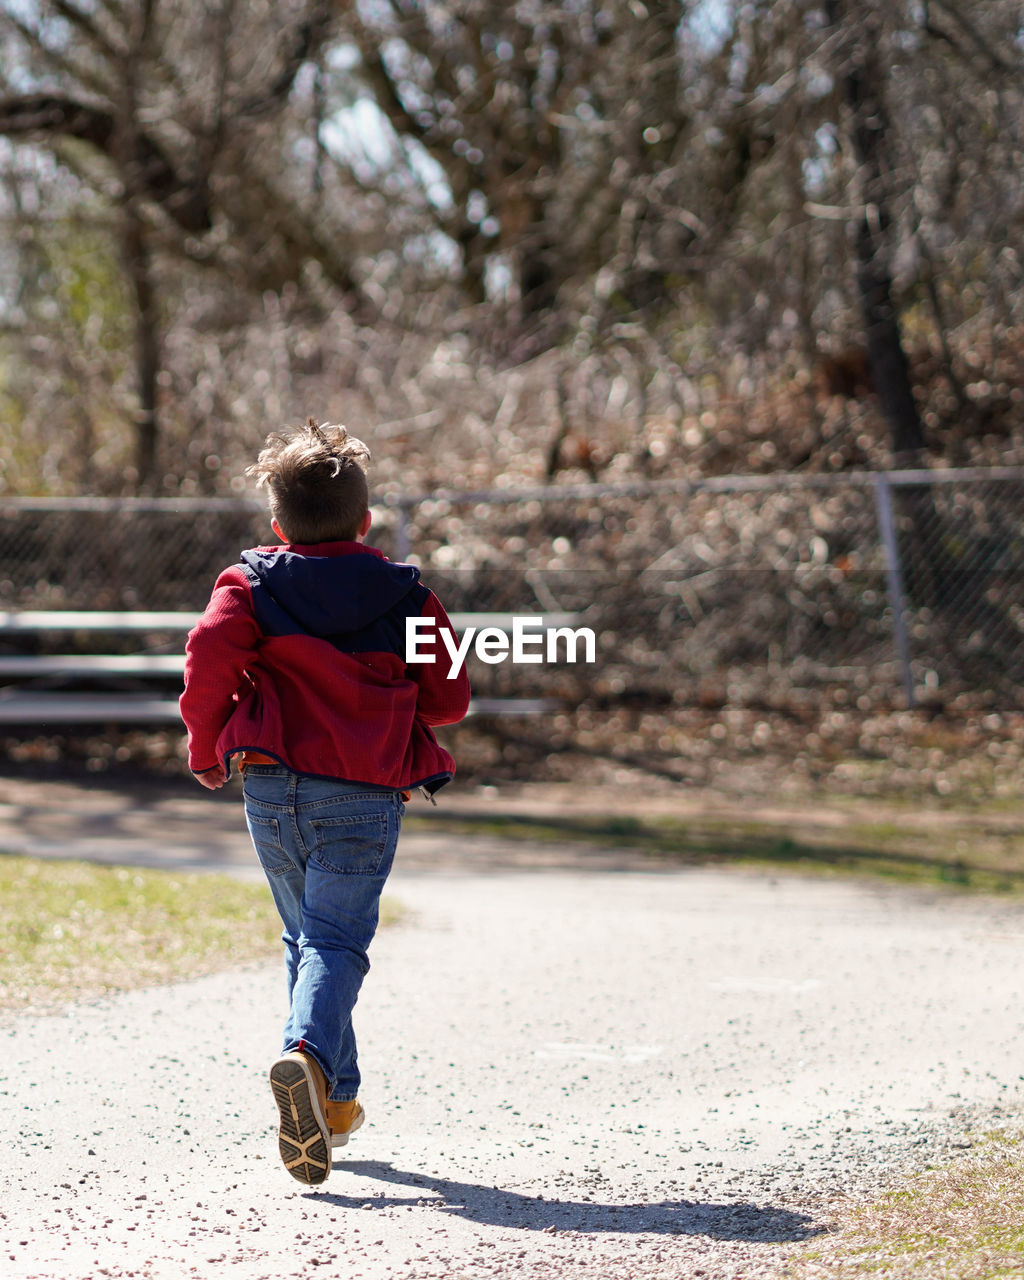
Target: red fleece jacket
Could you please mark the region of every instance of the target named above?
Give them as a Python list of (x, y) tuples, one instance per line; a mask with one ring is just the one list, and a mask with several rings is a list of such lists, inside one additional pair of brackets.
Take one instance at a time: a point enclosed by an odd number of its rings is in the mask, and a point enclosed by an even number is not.
[(188, 731), (189, 765), (196, 774), (223, 765), (227, 773), (232, 756), (248, 749), (270, 755), (295, 772), (404, 789), (424, 784), (431, 791), (449, 780), (455, 768), (451, 755), (437, 743), (430, 726), (459, 722), (467, 712), (470, 686), (464, 670), (453, 680), (435, 628), (438, 661), (406, 665), (404, 652), (405, 618), (413, 615), (436, 618), (436, 628), (452, 627), (439, 601), (419, 580), (414, 567), (392, 564), (378, 550), (355, 543), (339, 543), (254, 549), (218, 577), (208, 606), (187, 640), (185, 685), (179, 706)]

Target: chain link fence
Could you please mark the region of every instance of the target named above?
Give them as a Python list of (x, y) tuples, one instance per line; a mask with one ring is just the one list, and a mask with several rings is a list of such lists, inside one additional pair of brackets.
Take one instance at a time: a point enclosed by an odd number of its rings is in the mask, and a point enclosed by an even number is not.
[[(800, 718), (837, 702), (862, 708), (966, 697), (996, 710), (1020, 710), (1024, 702), (1024, 469), (998, 469), (716, 478), (700, 481), (385, 497), (375, 512), (374, 542), (392, 557), (416, 561), (451, 612), (569, 613), (596, 635), (596, 662), (517, 665), (468, 659), (475, 690), (484, 697), (550, 697), (564, 709), (556, 723), (562, 736), (623, 707), (654, 718), (688, 706), (768, 705)], [(264, 507), (256, 500), (6, 499), (0, 503), (0, 609), (202, 609), (216, 574), (245, 547), (270, 540)], [(10, 651), (26, 639), (9, 634), (0, 641)]]
[[(461, 607), (575, 611), (598, 632), (599, 663), (592, 671), (525, 672), (525, 679), (572, 686), (573, 696), (614, 695), (635, 703), (827, 699), (837, 691), (866, 704), (969, 694), (1005, 710), (1021, 708), (1024, 671), (1024, 470), (869, 473), (826, 476), (721, 477), (689, 485), (574, 488), (502, 495), (492, 493), (400, 501), (394, 536), (398, 553), (412, 552)], [(504, 671), (479, 678), (521, 682), (525, 671)]]

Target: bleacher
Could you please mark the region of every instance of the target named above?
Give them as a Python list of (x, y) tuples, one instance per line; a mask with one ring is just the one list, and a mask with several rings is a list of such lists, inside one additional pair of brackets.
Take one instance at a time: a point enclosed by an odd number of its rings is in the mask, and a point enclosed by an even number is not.
[[(184, 637), (200, 615), (194, 612), (162, 611), (0, 610), (0, 725), (60, 727), (85, 724), (159, 724), (179, 722), (178, 702), (184, 668)], [(557, 704), (545, 698), (473, 698), (469, 716), (536, 715), (550, 710)], [(511, 613), (453, 613), (452, 625), (460, 635), (468, 628), (496, 627), (508, 633), (513, 625)], [(575, 614), (550, 613), (537, 616), (543, 628), (573, 626), (579, 621)], [(66, 636), (68, 652), (39, 652)]]

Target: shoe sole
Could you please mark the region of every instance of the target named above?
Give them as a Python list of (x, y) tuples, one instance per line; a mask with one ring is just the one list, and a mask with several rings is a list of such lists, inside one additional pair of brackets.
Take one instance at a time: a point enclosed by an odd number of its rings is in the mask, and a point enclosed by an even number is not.
[(358, 1130), (362, 1125), (365, 1119), (365, 1111), (361, 1110), (349, 1130), (343, 1133), (331, 1133), (331, 1143), (332, 1149), (337, 1149), (343, 1147), (348, 1143), (350, 1136)]
[(326, 1180), (331, 1170), (331, 1150), (326, 1122), (321, 1114), (312, 1077), (299, 1062), (288, 1060), (275, 1063), (270, 1070), (270, 1084), (280, 1114), (279, 1153), (286, 1169), (293, 1177), (307, 1185), (318, 1185)]

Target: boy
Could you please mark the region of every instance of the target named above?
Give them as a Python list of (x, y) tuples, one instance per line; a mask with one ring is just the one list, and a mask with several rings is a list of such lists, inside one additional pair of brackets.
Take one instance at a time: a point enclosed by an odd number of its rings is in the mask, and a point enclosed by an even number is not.
[(188, 637), (181, 714), (188, 730), (189, 764), (201, 785), (214, 790), (227, 783), (232, 757), (240, 761), (248, 828), (282, 919), (290, 1006), (282, 1055), (270, 1068), (271, 1088), (280, 1113), (279, 1152), (291, 1176), (311, 1186), (323, 1182), (330, 1172), (332, 1146), (343, 1146), (365, 1117), (356, 1095), (360, 1081), (351, 1015), (368, 964), (366, 952), (377, 926), (379, 898), (392, 863), (406, 798), (416, 785), (430, 794), (451, 779), (455, 763), (437, 743), (429, 726), (457, 722), (467, 713), (469, 689), (464, 673), (449, 681), (444, 661), (405, 666), (406, 618), (430, 615), (438, 628), (451, 626), (442, 607), (411, 565), (396, 564), (363, 543), (371, 525), (365, 467), (370, 451), (343, 428), (309, 419), (304, 428), (271, 437), (248, 473), (268, 489), (272, 528), (284, 546), (250, 549), (218, 578), (206, 611)]

